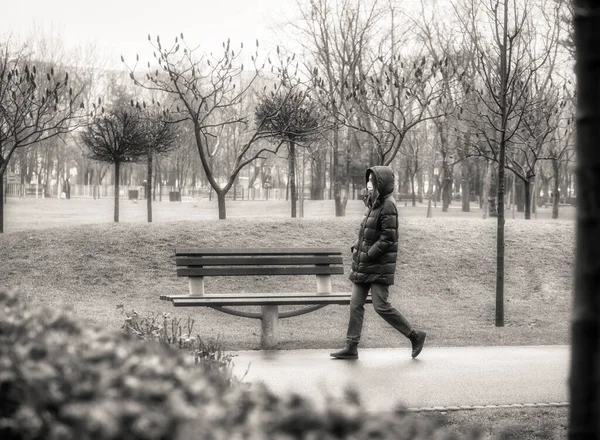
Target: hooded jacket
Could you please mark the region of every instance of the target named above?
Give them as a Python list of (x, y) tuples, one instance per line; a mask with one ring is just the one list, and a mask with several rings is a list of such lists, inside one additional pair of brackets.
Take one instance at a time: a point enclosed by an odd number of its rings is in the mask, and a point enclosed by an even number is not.
[(398, 216), (396, 203), (392, 195), (394, 190), (394, 175), (392, 169), (386, 166), (373, 166), (366, 171), (366, 181), (368, 182), (370, 173), (374, 174), (375, 180), (373, 192), (367, 200), (367, 207), (359, 229), (358, 238), (352, 247), (353, 253), (352, 269), (349, 276), (350, 280), (356, 283), (374, 283), (388, 285), (394, 284), (394, 276), (396, 267), (398, 243)]

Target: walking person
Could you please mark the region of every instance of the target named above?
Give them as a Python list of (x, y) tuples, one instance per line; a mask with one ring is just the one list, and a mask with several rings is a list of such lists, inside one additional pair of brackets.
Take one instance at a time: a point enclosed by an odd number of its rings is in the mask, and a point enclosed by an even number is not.
[(359, 230), (358, 239), (352, 246), (352, 268), (349, 277), (353, 284), (353, 288), (350, 306), (350, 315), (345, 348), (329, 355), (339, 359), (358, 359), (357, 348), (360, 340), (364, 316), (364, 305), (370, 289), (374, 310), (392, 326), (410, 340), (412, 345), (412, 359), (416, 358), (422, 350), (426, 336), (424, 331), (414, 330), (404, 316), (388, 302), (389, 286), (394, 284), (398, 245), (398, 214), (396, 204), (392, 195), (394, 190), (394, 173), (389, 166), (373, 166), (366, 171), (367, 193), (366, 202), (367, 208)]

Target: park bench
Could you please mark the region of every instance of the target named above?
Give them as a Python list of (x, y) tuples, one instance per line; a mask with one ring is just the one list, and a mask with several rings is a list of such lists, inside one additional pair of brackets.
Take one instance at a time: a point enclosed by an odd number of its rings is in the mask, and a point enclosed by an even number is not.
[(41, 187), (26, 187), (25, 190), (25, 195), (28, 196), (35, 196), (37, 191), (37, 195), (39, 196), (43, 196), (44, 194), (44, 188), (43, 186)]
[[(189, 295), (163, 295), (160, 299), (170, 301), (176, 307), (210, 307), (221, 312), (236, 316), (261, 320), (261, 349), (275, 349), (278, 341), (277, 323), (279, 319), (294, 317), (312, 312), (328, 305), (349, 305), (352, 292), (332, 292), (332, 275), (343, 275), (342, 250), (333, 248), (261, 248), (245, 249), (223, 248), (204, 248), (192, 249), (176, 249), (175, 260), (178, 277), (189, 277)], [(316, 276), (316, 288), (313, 292), (257, 293), (209, 293), (205, 291), (204, 278), (216, 276), (267, 276), (301, 276)], [(246, 311), (236, 308), (242, 306), (261, 306), (261, 312)], [(302, 306), (298, 309), (281, 311), (278, 306)], [(370, 295), (366, 301), (371, 302)]]

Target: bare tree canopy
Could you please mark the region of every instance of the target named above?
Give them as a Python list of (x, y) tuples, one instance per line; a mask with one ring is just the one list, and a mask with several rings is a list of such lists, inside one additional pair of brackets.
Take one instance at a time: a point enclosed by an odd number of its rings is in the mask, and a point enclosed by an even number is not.
[[(69, 78), (69, 73), (61, 70), (56, 65), (43, 62), (36, 63), (27, 56), (24, 49), (12, 50), (9, 42), (0, 43), (0, 182), (15, 151), (69, 132), (79, 127), (85, 120), (81, 96), (83, 87), (74, 90)], [(3, 232), (3, 203), (0, 203), (0, 232)], [(3, 200), (3, 188), (0, 184), (0, 200)]]

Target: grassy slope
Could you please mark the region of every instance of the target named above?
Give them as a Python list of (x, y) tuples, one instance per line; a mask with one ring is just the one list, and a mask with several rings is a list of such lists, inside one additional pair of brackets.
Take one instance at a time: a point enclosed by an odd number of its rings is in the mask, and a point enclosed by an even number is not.
[(429, 418), (440, 418), (445, 425), (460, 433), (466, 433), (468, 427), (478, 427), (482, 435), (482, 440), (536, 440), (540, 439), (553, 440), (561, 440), (567, 438), (567, 430), (568, 408), (564, 407), (550, 408), (538, 408), (490, 409), (479, 409), (459, 411), (452, 411), (444, 413), (416, 413), (416, 417)]
[[(356, 235), (357, 218), (323, 218), (298, 220), (246, 220), (167, 222), (156, 224), (133, 223), (90, 225), (17, 232), (0, 236), (0, 285), (18, 289), (34, 302), (53, 304), (61, 302), (71, 305), (78, 314), (112, 328), (120, 327), (122, 316), (115, 308), (119, 304), (143, 313), (168, 312), (184, 318), (191, 315), (196, 320), (195, 331), (203, 336), (220, 336), (227, 350), (258, 348), (260, 330), (258, 321), (229, 316), (210, 309), (175, 309), (168, 303), (158, 300), (159, 294), (187, 292), (187, 280), (176, 277), (172, 257), (175, 246), (338, 246), (348, 250)], [(390, 299), (415, 326), (429, 331), (429, 344), (441, 346), (539, 344), (568, 344), (574, 239), (574, 223), (564, 222), (511, 220), (507, 222), (506, 271), (506, 328), (494, 328), (495, 280), (495, 220), (448, 218), (418, 219), (404, 217), (401, 222), (401, 249), (396, 280)], [(281, 348), (330, 348), (343, 342), (347, 321), (347, 306), (329, 306), (314, 313), (281, 321)], [(280, 277), (233, 277), (207, 280), (207, 291), (242, 291), (313, 290), (315, 282), (311, 276), (296, 280)], [(408, 343), (368, 307), (365, 322), (363, 347), (404, 347)], [(334, 290), (350, 290), (350, 282), (343, 276), (334, 280)]]

